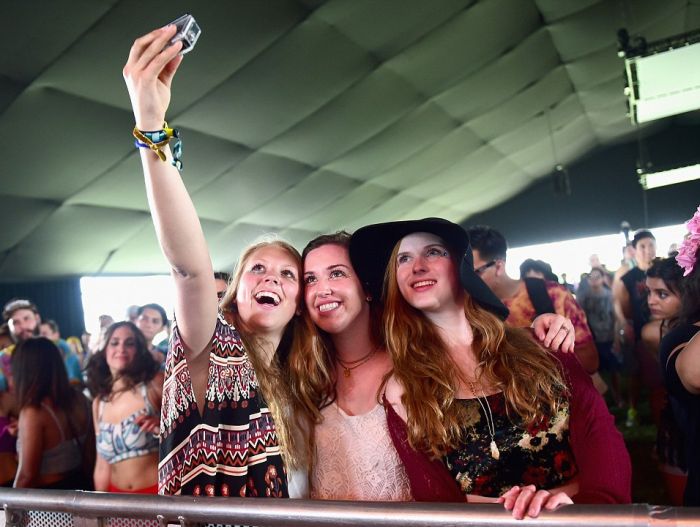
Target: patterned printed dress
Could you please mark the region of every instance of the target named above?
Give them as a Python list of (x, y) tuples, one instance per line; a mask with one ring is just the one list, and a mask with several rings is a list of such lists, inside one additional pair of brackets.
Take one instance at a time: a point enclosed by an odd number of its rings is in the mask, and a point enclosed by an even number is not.
[(525, 428), (513, 424), (506, 414), (503, 392), (480, 398), (485, 409), (488, 400), (495, 427), (494, 439), (500, 454), (498, 460), (492, 456), (490, 447), (491, 439), (484, 410), (477, 399), (458, 400), (465, 410), (464, 428), (467, 432), (461, 448), (448, 454), (445, 463), (464, 493), (484, 496), (497, 497), (515, 485), (534, 485), (539, 489), (548, 489), (565, 484), (578, 473), (569, 442), (569, 406), (565, 403), (554, 417), (545, 420), (538, 425)]
[(255, 372), (236, 329), (226, 322), (220, 312), (217, 322), (209, 359), (209, 372), (203, 412), (198, 410), (178, 328), (174, 325), (171, 345), (166, 361), (165, 381), (163, 391), (159, 472), (159, 493), (170, 495), (265, 497), (288, 497), (287, 482), (274, 422), (271, 414), (259, 391), (259, 387)]

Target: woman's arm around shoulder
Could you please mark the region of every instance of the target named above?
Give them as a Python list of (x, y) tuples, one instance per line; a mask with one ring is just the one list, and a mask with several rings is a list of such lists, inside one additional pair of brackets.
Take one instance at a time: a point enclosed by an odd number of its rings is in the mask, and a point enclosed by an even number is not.
[(43, 433), (43, 421), (41, 409), (36, 407), (26, 407), (20, 411), (18, 425), (18, 435), (21, 442), (21, 454), (19, 457), (19, 463), (14, 484), (14, 488), (30, 488), (34, 487), (39, 476), (44, 448)]

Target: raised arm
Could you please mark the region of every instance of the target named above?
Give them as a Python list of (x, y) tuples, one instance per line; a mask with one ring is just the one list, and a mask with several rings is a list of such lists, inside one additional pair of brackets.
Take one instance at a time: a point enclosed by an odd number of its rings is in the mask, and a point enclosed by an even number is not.
[[(172, 154), (167, 146), (163, 149), (168, 157), (165, 163), (152, 151), (144, 148), (140, 150), (150, 211), (161, 248), (170, 265), (176, 288), (176, 311), (178, 328), (191, 358), (205, 350), (214, 332), (218, 307), (212, 266), (205, 238), (194, 206), (177, 169), (171, 164)], [(177, 28), (171, 25), (156, 30), (136, 40), (133, 45), (123, 72), (131, 100), (137, 128), (142, 131), (162, 130), (171, 96), (170, 88), (173, 78), (182, 58), (178, 53), (181, 47), (181, 41), (167, 47)]]

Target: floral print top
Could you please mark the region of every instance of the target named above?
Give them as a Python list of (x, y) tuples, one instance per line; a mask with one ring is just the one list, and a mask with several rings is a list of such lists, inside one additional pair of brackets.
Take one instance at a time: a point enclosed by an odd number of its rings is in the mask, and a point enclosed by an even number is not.
[[(446, 456), (445, 463), (464, 493), (492, 497), (498, 497), (515, 485), (534, 485), (539, 489), (550, 489), (566, 483), (578, 473), (569, 441), (569, 406), (566, 402), (561, 405), (557, 414), (529, 427), (513, 424), (506, 414), (505, 399), (502, 392), (479, 399), (465, 399), (457, 401), (464, 406), (465, 414), (464, 428), (466, 432), (462, 446)], [(484, 412), (487, 400), (492, 414), (495, 427), (495, 442), (499, 452), (498, 460), (491, 455), (491, 438)]]

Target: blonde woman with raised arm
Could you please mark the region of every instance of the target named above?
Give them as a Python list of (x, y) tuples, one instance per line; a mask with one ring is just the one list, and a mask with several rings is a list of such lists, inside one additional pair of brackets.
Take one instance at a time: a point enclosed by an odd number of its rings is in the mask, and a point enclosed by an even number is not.
[[(235, 276), (219, 306), (215, 288), (214, 273), (206, 241), (194, 206), (177, 169), (172, 165), (173, 155), (168, 145), (162, 143), (154, 149), (141, 148), (140, 153), (150, 209), (160, 246), (170, 265), (176, 291), (175, 322), (166, 364), (160, 432), (159, 493), (184, 495), (286, 497), (289, 493), (285, 464), (292, 467), (298, 465), (289, 416), (288, 393), (282, 373), (283, 364), (279, 357), (300, 333), (292, 328), (299, 307), (301, 262), (298, 251), (281, 241), (261, 243), (248, 249), (241, 257)], [(135, 40), (123, 71), (136, 121), (136, 135), (147, 143), (167, 137), (165, 121), (171, 94), (171, 84), (183, 57), (179, 55), (182, 43), (168, 44), (177, 30), (171, 24)], [(282, 339), (288, 331), (291, 339)]]

